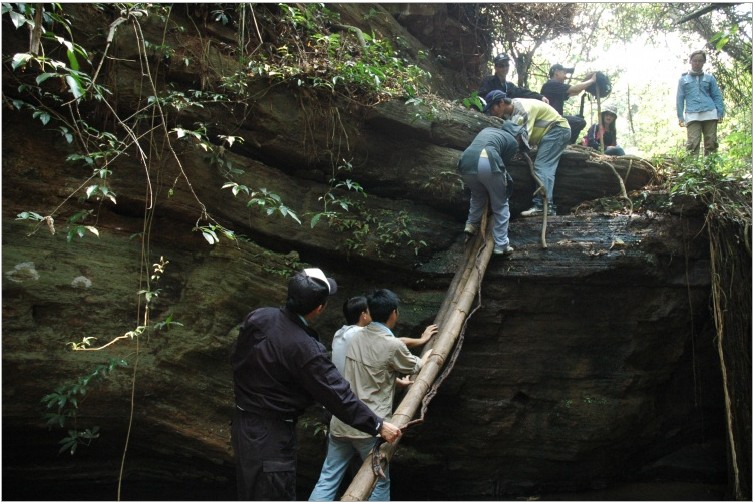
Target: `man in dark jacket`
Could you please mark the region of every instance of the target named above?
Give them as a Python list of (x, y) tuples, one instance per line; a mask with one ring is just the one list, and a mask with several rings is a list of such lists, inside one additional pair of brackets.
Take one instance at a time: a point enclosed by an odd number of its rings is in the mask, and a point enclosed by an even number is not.
[(328, 296), (336, 293), (337, 285), (318, 268), (311, 268), (295, 275), (289, 280), (287, 302), (284, 308), (258, 308), (246, 316), (231, 355), (236, 406), (236, 411), (232, 426), (232, 443), (236, 459), (238, 495), (240, 500), (296, 500), (296, 456), (297, 450), (296, 421), (307, 407), (317, 401), (345, 423), (374, 436), (381, 435), (387, 442), (394, 442), (400, 435), (399, 428), (377, 416), (357, 398), (329, 358), (317, 334), (309, 325), (325, 308)]
[(493, 90), (499, 90), (505, 93), (508, 98), (519, 98), (538, 99), (548, 103), (548, 99), (541, 94), (525, 89), (517, 87), (515, 84), (507, 81), (507, 77), (510, 67), (510, 57), (506, 54), (500, 54), (494, 58), (495, 74), (484, 77), (478, 91), (478, 96), (483, 98)]

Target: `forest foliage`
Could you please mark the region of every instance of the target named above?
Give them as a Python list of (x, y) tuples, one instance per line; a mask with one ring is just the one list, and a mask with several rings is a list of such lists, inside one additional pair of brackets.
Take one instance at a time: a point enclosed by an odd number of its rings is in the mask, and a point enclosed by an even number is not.
[[(100, 29), (112, 36), (119, 26), (130, 28), (138, 40), (146, 76), (141, 109), (122, 115), (113, 102), (102, 72), (110, 43), (102, 51), (89, 46), (87, 39), (75, 39), (77, 19), (69, 15), (67, 4), (2, 3), (3, 28), (29, 31), (29, 50), (10, 54), (3, 51), (3, 72), (15, 79), (12, 93), (4, 86), (3, 105), (29, 113), (44, 128), (56, 130), (62, 140), (78, 149), (67, 160), (89, 169), (80, 186), (59, 207), (24, 211), (18, 217), (55, 232), (55, 219), (64, 204), (75, 205), (76, 198), (114, 204), (118, 196), (111, 187), (112, 165), (121, 156), (134, 151), (146, 172), (153, 168), (148, 152), (153, 144), (165, 143), (179, 165), (173, 146), (189, 140), (221, 162), (220, 152), (238, 140), (229, 130), (211, 138), (205, 126), (189, 130), (172, 121), (176, 113), (186, 106), (202, 107), (221, 102), (243, 103), (252, 97), (249, 82), (256, 78), (273, 86), (282, 84), (310, 91), (325, 98), (334, 94), (371, 105), (389, 99), (420, 100), (430, 96), (433, 77), (421, 64), (433, 55), (427, 52), (409, 53), (399, 40), (389, 40), (344, 24), (323, 4), (195, 4), (206, 22), (230, 27), (236, 34), (236, 45), (229, 50), (238, 62), (238, 70), (209, 76), (200, 89), (185, 91), (159, 88), (149, 72), (157, 52), (167, 59), (175, 55), (175, 48), (144, 38), (140, 23), (147, 18), (159, 19), (170, 25), (171, 6), (164, 4), (94, 4), (113, 21)], [(750, 195), (751, 127), (751, 5), (725, 5), (685, 21), (698, 4), (572, 4), (464, 4), (465, 19), (472, 20), (490, 62), (495, 52), (507, 51), (514, 58), (519, 84), (537, 90), (552, 63), (543, 46), (557, 47), (570, 64), (586, 65), (595, 57), (594, 47), (608, 48), (611, 44), (658, 40), (671, 34), (690, 45), (700, 42), (709, 50), (710, 62), (724, 92), (729, 113), (720, 134), (723, 146), (719, 155), (708, 159), (685, 159), (672, 141), (666, 139), (651, 146), (650, 153), (672, 157), (670, 178), (675, 190), (696, 195), (720, 184), (741, 183), (739, 193)], [(118, 361), (67, 387), (61, 387), (45, 398), (49, 423), (63, 426), (76, 417), (79, 396), (85, 394), (88, 385), (125, 364)], [(139, 285), (139, 325), (117, 339), (133, 339), (154, 326), (147, 314), (149, 303), (157, 299), (159, 274), (149, 257), (143, 257), (144, 283)], [(227, 180), (223, 186), (268, 214), (300, 219), (277, 195), (261, 187), (249, 187)], [(99, 233), (93, 209), (66, 210), (69, 240)], [(212, 245), (222, 236), (234, 238), (234, 232), (217, 222), (200, 200), (195, 228)], [(322, 195), (323, 209), (310, 217), (311, 226), (333, 215), (332, 208), (351, 202), (331, 195), (343, 184), (356, 193), (360, 187), (332, 174), (332, 190)], [(646, 93), (635, 111), (627, 97), (621, 105), (627, 122), (634, 115), (660, 120), (646, 112), (655, 105)], [(78, 444), (91, 440), (98, 431), (71, 429), (62, 446), (72, 452)], [(749, 226), (751, 210), (736, 198), (734, 212)], [(387, 232), (388, 237), (403, 236), (407, 222)], [(642, 135), (633, 133), (636, 142), (658, 136), (653, 129)], [(148, 236), (149, 209), (145, 218), (145, 240)], [(229, 175), (237, 167), (222, 164)], [(342, 167), (337, 158), (332, 171)]]

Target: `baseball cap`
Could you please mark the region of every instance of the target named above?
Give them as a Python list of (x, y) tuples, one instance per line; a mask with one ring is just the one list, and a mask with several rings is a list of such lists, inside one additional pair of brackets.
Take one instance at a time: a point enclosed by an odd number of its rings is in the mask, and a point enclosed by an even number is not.
[(496, 103), (501, 101), (507, 97), (505, 93), (499, 90), (492, 90), (486, 95), (484, 99), (485, 99), (486, 105), (483, 111), (485, 113), (489, 111), (492, 106)]
[(552, 66), (549, 71), (549, 77), (553, 77), (553, 76), (555, 72), (560, 70), (565, 72), (566, 73), (572, 73), (574, 72), (574, 68), (567, 68), (562, 65), (558, 63)]
[(307, 268), (303, 270), (305, 275), (314, 279), (318, 280), (322, 282), (327, 286), (328, 290), (330, 296), (335, 294), (337, 291), (337, 285), (333, 278), (327, 278), (321, 269), (317, 268)]
[(505, 61), (509, 61), (510, 59), (508, 55), (506, 54), (500, 54), (495, 57), (493, 61), (495, 66)]
[(309, 268), (297, 273), (291, 277), (288, 283), (288, 290), (286, 306), (288, 308), (297, 314), (303, 316), (307, 315), (319, 306), (327, 303), (327, 297), (335, 294), (337, 290), (337, 286), (334, 280), (326, 277), (320, 269), (316, 268)]

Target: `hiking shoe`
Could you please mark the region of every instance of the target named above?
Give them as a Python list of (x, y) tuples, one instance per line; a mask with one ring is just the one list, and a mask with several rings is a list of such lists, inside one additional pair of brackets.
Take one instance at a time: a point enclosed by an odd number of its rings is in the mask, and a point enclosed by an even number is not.
[[(542, 216), (544, 211), (542, 207), (535, 206), (523, 212), (522, 211), (520, 215), (523, 217), (527, 217)], [(556, 216), (556, 211), (550, 207), (547, 213), (548, 216)]]
[(495, 255), (510, 255), (514, 250), (514, 248), (508, 244), (509, 245), (503, 246), (495, 246), (493, 253)]
[(464, 233), (468, 234), (470, 236), (474, 235), (477, 231), (477, 226), (473, 224), (467, 222), (464, 229)]

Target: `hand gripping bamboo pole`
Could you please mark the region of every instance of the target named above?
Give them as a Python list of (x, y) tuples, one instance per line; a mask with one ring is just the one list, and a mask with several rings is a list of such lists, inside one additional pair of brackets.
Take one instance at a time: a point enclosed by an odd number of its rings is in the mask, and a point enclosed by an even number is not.
[[(435, 320), (435, 324), (439, 325), (439, 333), (429, 342), (433, 342), (433, 352), (411, 386), (393, 415), (391, 422), (401, 428), (408, 424), (437, 377), (462, 330), (466, 318), (470, 310), (493, 251), (492, 222), (481, 224), (487, 230), (477, 234), (464, 254), (464, 266), (457, 271), (444, 302)], [(377, 478), (372, 469), (370, 453), (344, 493), (342, 500), (367, 500), (374, 488)], [(385, 443), (381, 447), (381, 453), (389, 463), (399, 442), (399, 438), (394, 444)]]

